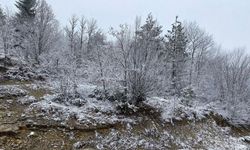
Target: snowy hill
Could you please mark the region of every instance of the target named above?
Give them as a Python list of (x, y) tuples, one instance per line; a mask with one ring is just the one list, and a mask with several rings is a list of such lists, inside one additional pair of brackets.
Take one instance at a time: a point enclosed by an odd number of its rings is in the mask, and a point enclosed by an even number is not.
[[(248, 137), (250, 133), (248, 129), (235, 127), (219, 114), (213, 110), (212, 104), (187, 106), (182, 103), (179, 99), (171, 97), (166, 98), (154, 97), (149, 98), (142, 104), (144, 109), (136, 108), (138, 112), (131, 114), (121, 114), (116, 108), (118, 103), (107, 100), (99, 100), (94, 96), (97, 86), (87, 83), (80, 84), (77, 90), (80, 97), (65, 99), (53, 86), (55, 82), (32, 80), (24, 81), (20, 77), (2, 80), (0, 86), (0, 97), (1, 101), (0, 114), (1, 119), (0, 124), (0, 147), (6, 149), (20, 149), (24, 148), (41, 149), (45, 149), (53, 147), (53, 149), (85, 149), (89, 148), (96, 149), (118, 149), (155, 149), (216, 149), (220, 150), (225, 149), (231, 149), (246, 150), (250, 148)], [(8, 71), (1, 73), (6, 74)]]

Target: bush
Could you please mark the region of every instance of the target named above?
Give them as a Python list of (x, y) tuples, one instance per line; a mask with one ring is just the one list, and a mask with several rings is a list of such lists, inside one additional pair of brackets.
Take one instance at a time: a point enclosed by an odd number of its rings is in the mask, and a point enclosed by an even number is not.
[(128, 94), (124, 91), (116, 90), (113, 94), (113, 95), (108, 97), (108, 100), (115, 103), (117, 111), (121, 114), (130, 115), (136, 112), (137, 110), (137, 108), (132, 102), (127, 95)]
[(117, 111), (121, 114), (127, 115), (131, 115), (137, 112), (139, 108), (133, 104), (132, 104), (128, 102), (118, 102), (116, 105), (116, 107)]
[(127, 102), (128, 102), (128, 98), (126, 93), (124, 92), (122, 92), (118, 90), (114, 92), (114, 93), (110, 98), (111, 101), (115, 101), (124, 103)]
[(182, 101), (184, 104), (189, 106), (190, 104), (191, 106), (191, 102), (196, 96), (196, 95), (192, 87), (188, 86), (190, 87), (187, 87), (182, 90), (182, 94), (181, 94), (183, 98)]
[(109, 95), (108, 91), (104, 91), (97, 89), (95, 89), (92, 94), (88, 95), (89, 98), (96, 98), (98, 100), (104, 100), (109, 99), (110, 96)]

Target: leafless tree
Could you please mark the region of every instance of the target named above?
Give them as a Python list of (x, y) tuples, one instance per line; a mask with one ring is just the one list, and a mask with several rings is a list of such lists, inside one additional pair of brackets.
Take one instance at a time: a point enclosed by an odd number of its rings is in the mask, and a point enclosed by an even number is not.
[(249, 85), (248, 85), (250, 78), (250, 58), (246, 53), (245, 55), (244, 50), (240, 49), (237, 49), (231, 53), (222, 55), (219, 55), (215, 57), (213, 62), (211, 62), (211, 66), (213, 67), (213, 73), (215, 81), (215, 87), (218, 89), (219, 93), (219, 97), (221, 101), (226, 101), (226, 107), (231, 115), (235, 115), (236, 107), (239, 103), (246, 101), (249, 99)]
[[(79, 65), (77, 63), (77, 57), (78, 53), (77, 44), (78, 32), (77, 27), (78, 23), (78, 19), (77, 17), (73, 15), (70, 19), (69, 22), (69, 26), (66, 26), (65, 30), (67, 42), (68, 42), (68, 47), (66, 48), (69, 48), (68, 57), (68, 66), (66, 66), (70, 68), (63, 68), (71, 70), (70, 72), (72, 81), (73, 83), (74, 93), (76, 93), (77, 83), (77, 68)], [(64, 72), (66, 71), (67, 72), (66, 70)]]
[(121, 67), (123, 74), (123, 80), (122, 80), (125, 92), (126, 96), (127, 95), (128, 77), (128, 72), (130, 68), (132, 62), (129, 62), (133, 60), (130, 60), (130, 59), (133, 48), (133, 39), (131, 31), (131, 30), (126, 24), (124, 25), (120, 25), (120, 29), (117, 31), (116, 31), (113, 29), (111, 29), (111, 35), (116, 38), (115, 48), (116, 56), (115, 54), (115, 59), (119, 64)]
[(74, 54), (72, 55), (76, 56), (76, 48), (77, 50), (76, 43), (77, 35), (78, 33), (77, 28), (78, 18), (76, 16), (72, 16), (69, 21), (69, 27), (68, 25), (65, 29), (66, 33), (66, 37), (67, 37), (69, 41), (69, 45), (70, 51)]
[(9, 53), (9, 52), (11, 49), (12, 45), (12, 41), (13, 37), (14, 29), (12, 25), (12, 21), (11, 19), (10, 12), (7, 10), (8, 11), (4, 12), (2, 18), (1, 16), (0, 25), (0, 36), (2, 45), (4, 52), (5, 59), (6, 57)]
[(79, 28), (80, 32), (79, 30), (80, 37), (79, 41), (80, 40), (79, 48), (80, 54), (79, 54), (81, 57), (84, 53), (84, 43), (85, 41), (84, 36), (86, 32), (86, 25), (87, 21), (83, 16), (80, 21), (80, 30)]
[(108, 55), (106, 51), (107, 51), (106, 42), (106, 38), (104, 34), (100, 31), (100, 30), (95, 33), (94, 34), (93, 36), (91, 45), (93, 45), (92, 53), (93, 55), (91, 56), (93, 56), (91, 60), (92, 63), (96, 63), (97, 68), (98, 68), (96, 73), (98, 74), (97, 81), (100, 81), (102, 85), (104, 93), (107, 89), (107, 85), (106, 80), (107, 80), (106, 75), (106, 70), (108, 66), (108, 64), (106, 63), (108, 60)]
[(55, 48), (56, 43), (58, 39), (58, 24), (56, 20), (52, 10), (45, 0), (41, 0), (39, 1), (38, 1), (36, 14), (35, 19), (35, 27), (36, 39), (35, 41), (37, 45), (36, 47), (37, 47), (35, 54), (35, 58), (38, 63), (39, 61), (38, 57), (42, 54), (45, 53), (49, 53), (49, 51)]
[(93, 42), (94, 44), (93, 39), (94, 41), (94, 36), (97, 31), (97, 29), (98, 29), (96, 20), (92, 19), (90, 20), (88, 20), (87, 23), (87, 44), (86, 48), (87, 46), (87, 50), (86, 54), (88, 55), (88, 59), (92, 59), (93, 55), (92, 57), (92, 51), (94, 47)]
[(197, 23), (193, 22), (189, 23), (186, 23), (185, 28), (185, 32), (188, 40), (187, 47), (191, 57), (190, 63), (189, 76), (189, 84), (191, 85), (194, 79), (197, 81), (198, 81), (201, 74), (202, 69), (204, 66), (206, 62), (206, 60), (208, 56), (209, 51), (210, 51), (214, 44), (212, 36), (207, 33), (198, 26)]

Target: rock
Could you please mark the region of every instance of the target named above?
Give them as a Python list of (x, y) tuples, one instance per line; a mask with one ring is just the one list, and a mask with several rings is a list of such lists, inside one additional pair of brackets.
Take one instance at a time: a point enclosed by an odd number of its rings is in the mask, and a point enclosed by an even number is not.
[(9, 69), (7, 67), (1, 66), (0, 67), (0, 72), (5, 72)]
[(33, 131), (29, 133), (28, 137), (35, 137), (36, 136), (35, 131), (34, 133)]
[(87, 103), (88, 102), (84, 99), (76, 98), (77, 99), (72, 99), (69, 101), (70, 103), (71, 104), (78, 107), (81, 107)]
[(13, 103), (13, 100), (7, 100), (8, 103), (11, 104)]
[(19, 127), (14, 125), (0, 125), (0, 135), (14, 135), (18, 133)]
[(7, 114), (8, 117), (11, 117), (12, 115), (11, 111), (10, 113), (9, 111)]
[(8, 109), (4, 106), (0, 106), (0, 110), (3, 111), (7, 110)]
[(27, 114), (22, 113), (20, 119), (20, 121), (25, 121), (29, 118), (25, 115)]
[(246, 137), (242, 137), (241, 139), (243, 142), (250, 143), (250, 136), (244, 136)]
[(73, 145), (73, 149), (76, 150), (80, 149), (83, 150), (95, 150), (97, 149), (91, 147), (94, 147), (94, 143), (90, 142), (82, 142), (84, 141), (80, 142), (81, 141), (77, 142), (74, 144)]
[(89, 98), (95, 98), (95, 95), (93, 94), (88, 95)]
[(29, 119), (26, 121), (28, 124), (35, 124), (35, 122), (33, 120)]
[(93, 148), (85, 148), (82, 150), (96, 150)]
[(17, 101), (24, 105), (33, 104), (31, 103), (37, 102), (37, 99), (33, 96), (26, 96), (22, 98)]
[(12, 79), (19, 80), (23, 81), (34, 80), (44, 81), (48, 75), (46, 74), (41, 74), (34, 69), (32, 67), (23, 65), (23, 66), (13, 69), (7, 71), (4, 77), (7, 79)]
[(12, 66), (16, 65), (16, 62), (8, 56), (4, 57), (1, 55), (0, 60), (0, 65), (7, 66)]
[(0, 98), (6, 98), (21, 97), (27, 95), (27, 92), (24, 90), (23, 90), (16, 86), (10, 85), (3, 85), (5, 86), (0, 86)]
[(79, 94), (77, 98), (74, 97), (70, 95), (69, 97), (68, 95), (68, 99), (67, 97), (66, 99), (64, 95), (59, 95), (55, 97), (50, 101), (57, 103), (63, 104), (67, 105), (65, 106), (71, 105), (75, 106), (80, 107), (84, 106), (87, 102), (87, 100), (83, 98), (82, 98)]

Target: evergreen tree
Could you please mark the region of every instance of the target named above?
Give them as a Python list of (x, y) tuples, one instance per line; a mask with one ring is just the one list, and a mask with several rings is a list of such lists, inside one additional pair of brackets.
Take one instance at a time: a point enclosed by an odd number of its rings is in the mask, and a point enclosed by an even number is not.
[(146, 19), (146, 23), (140, 27), (141, 28), (136, 31), (135, 39), (134, 50), (131, 55), (132, 59), (132, 65), (131, 63), (132, 68), (129, 74), (130, 83), (129, 87), (132, 97), (136, 104), (137, 103), (146, 99), (146, 96), (151, 92), (155, 90), (156, 78), (157, 60), (157, 54), (160, 50), (161, 48), (161, 43), (163, 39), (161, 36), (162, 31), (162, 27), (158, 25), (157, 20), (156, 21), (150, 13)]
[(35, 9), (36, 5), (36, 0), (20, 0), (16, 2), (15, 6), (18, 8), (19, 12), (17, 13), (17, 17), (22, 20), (23, 19), (33, 19), (35, 16), (36, 11), (35, 13), (35, 11), (36, 7)]
[(164, 39), (160, 36), (162, 32), (162, 27), (157, 24), (157, 20), (154, 20), (153, 16), (150, 14), (149, 14), (146, 20), (146, 23), (143, 25), (142, 26), (140, 30), (136, 32), (138, 39), (138, 43), (139, 47), (138, 49), (140, 52), (140, 56), (139, 62), (140, 60), (140, 65), (144, 65), (148, 63), (148, 62), (152, 60), (152, 57), (156, 56), (156, 52), (158, 52), (161, 46), (161, 41)]
[(1, 7), (0, 8), (0, 27), (4, 25), (5, 23), (6, 16), (3, 11)]
[(176, 95), (180, 95), (181, 93), (182, 88), (183, 88), (185, 83), (184, 81), (185, 63), (187, 59), (187, 55), (188, 56), (186, 51), (187, 43), (187, 38), (185, 34), (184, 29), (181, 22), (177, 21), (178, 17), (176, 17), (176, 20), (174, 24), (172, 24), (172, 30), (168, 31), (168, 33), (166, 36), (167, 40), (166, 44), (166, 48), (168, 55), (168, 59), (171, 65), (171, 87), (172, 93), (170, 94)]
[(33, 59), (35, 58), (36, 44), (34, 39), (36, 38), (36, 33), (35, 29), (36, 27), (35, 23), (36, 11), (37, 1), (35, 0), (18, 0), (15, 5), (17, 7), (18, 11), (18, 12), (16, 15), (16, 20), (14, 23), (16, 35), (15, 38), (15, 42), (14, 47), (19, 50), (16, 50), (23, 54), (24, 58), (28, 62), (30, 58)]

